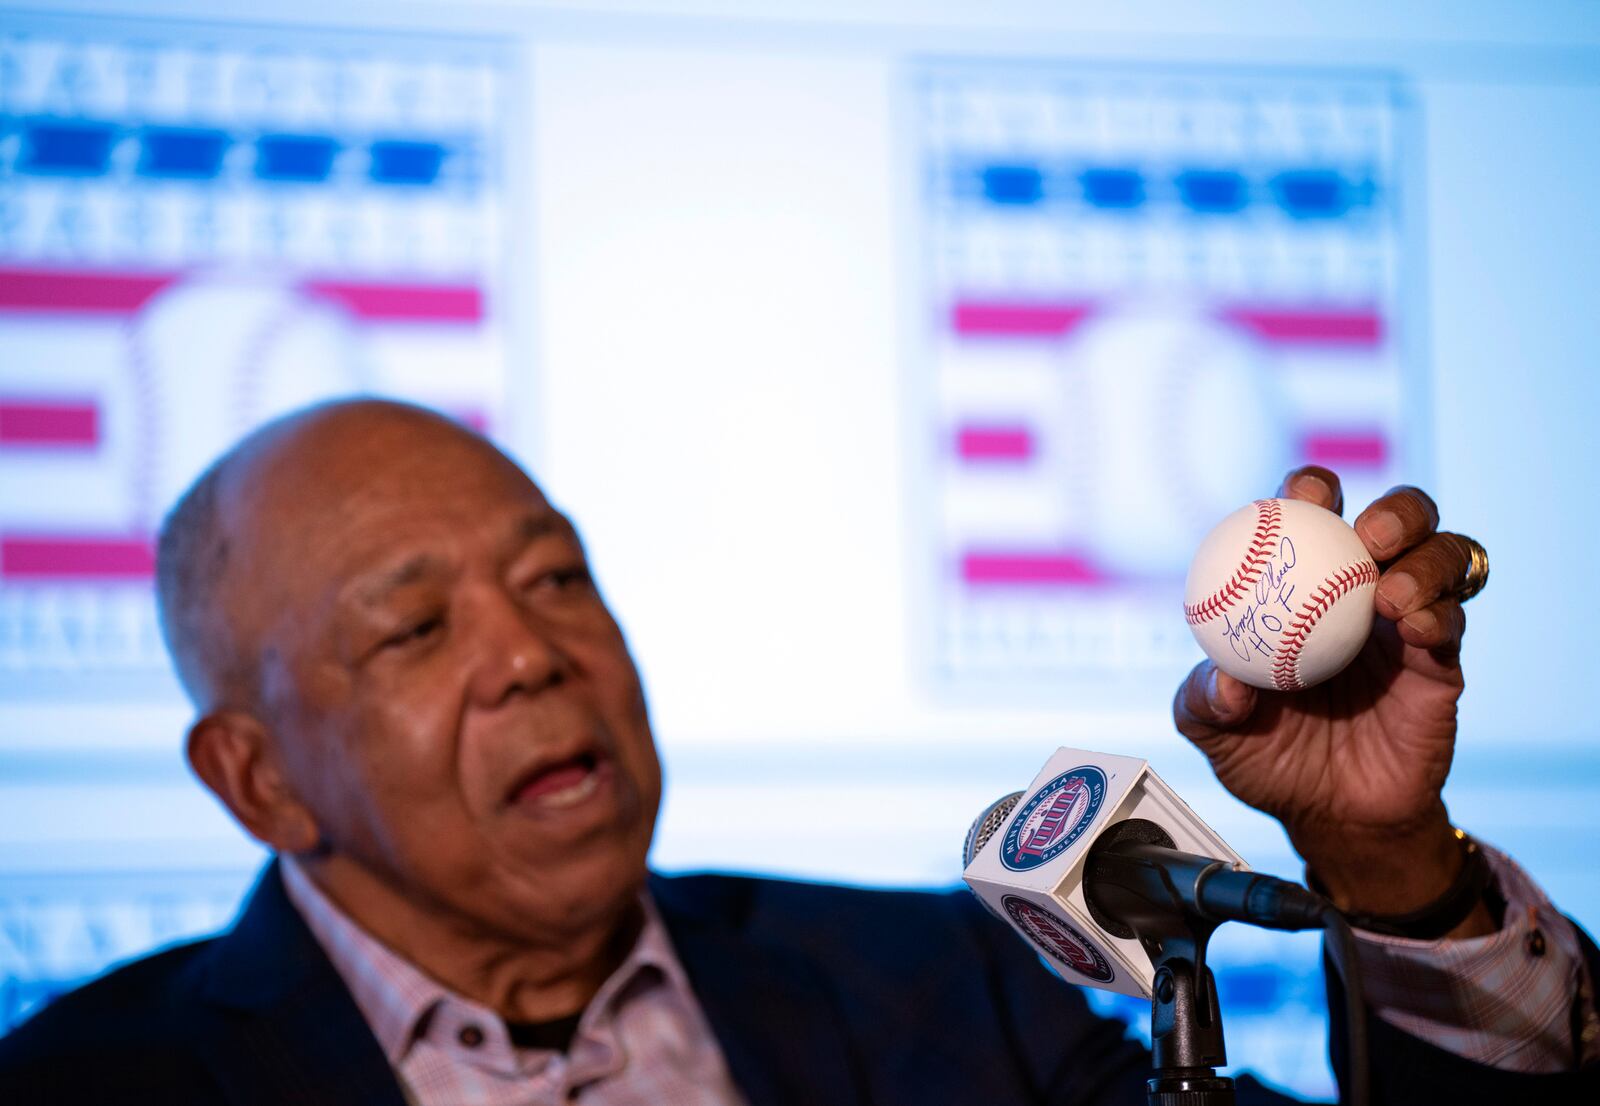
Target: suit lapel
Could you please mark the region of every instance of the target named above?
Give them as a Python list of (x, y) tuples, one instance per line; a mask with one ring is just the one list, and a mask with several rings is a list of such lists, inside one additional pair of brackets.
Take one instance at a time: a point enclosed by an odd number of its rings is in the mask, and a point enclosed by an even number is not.
[(228, 1101), (236, 1106), (265, 1106), (287, 1102), (405, 1106), (403, 1096), (386, 1058), (346, 987), (287, 897), (275, 861), (263, 873), (235, 927), (215, 945), (205, 965), (204, 996), (213, 1014), (199, 1031), (202, 1055)]
[(817, 965), (796, 951), (763, 942), (738, 920), (720, 915), (693, 893), (692, 883), (652, 875), (649, 887), (735, 1081), (752, 1106), (804, 1106), (821, 1102), (842, 1106), (866, 1101), (863, 1081), (834, 995)]

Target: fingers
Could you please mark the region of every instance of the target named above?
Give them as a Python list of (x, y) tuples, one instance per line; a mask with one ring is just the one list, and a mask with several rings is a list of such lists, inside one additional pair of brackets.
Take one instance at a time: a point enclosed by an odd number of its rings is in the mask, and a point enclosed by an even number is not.
[(1178, 690), (1174, 700), (1174, 719), (1179, 732), (1199, 744), (1243, 722), (1253, 711), (1256, 700), (1255, 689), (1220, 671), (1211, 660), (1206, 660), (1196, 666)]
[(1428, 649), (1439, 657), (1451, 657), (1459, 653), (1467, 618), (1460, 602), (1453, 598), (1445, 598), (1405, 615), (1396, 624), (1401, 639), (1410, 645)]
[(1420, 489), (1409, 486), (1394, 487), (1359, 514), (1353, 525), (1374, 558), (1380, 562), (1392, 559), (1421, 542), (1437, 529), (1439, 518), (1438, 508), (1431, 497)]
[(1448, 532), (1438, 533), (1439, 511), (1431, 496), (1415, 487), (1401, 486), (1392, 489), (1357, 516), (1354, 526), (1371, 554), (1380, 562), (1389, 562), (1379, 581), (1376, 596), (1377, 613), (1396, 622), (1401, 639), (1409, 644), (1428, 649), (1441, 656), (1457, 654), (1465, 628), (1465, 616), (1456, 595), (1471, 565), (1470, 546), (1462, 536)]
[(1441, 598), (1453, 598), (1465, 578), (1471, 563), (1470, 546), (1460, 535), (1445, 532), (1431, 535), (1388, 566), (1378, 583), (1376, 599), (1378, 613), (1396, 621), (1432, 605)]
[(1338, 477), (1330, 470), (1320, 466), (1309, 465), (1293, 470), (1285, 477), (1278, 492), (1278, 498), (1292, 498), (1311, 502), (1342, 515), (1344, 505), (1342, 488)]

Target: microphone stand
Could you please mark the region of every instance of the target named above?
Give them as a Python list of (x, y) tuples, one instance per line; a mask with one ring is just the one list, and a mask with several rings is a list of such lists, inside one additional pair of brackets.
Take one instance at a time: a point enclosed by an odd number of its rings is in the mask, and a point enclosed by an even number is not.
[(1225, 1043), (1215, 980), (1205, 961), (1206, 947), (1215, 924), (1190, 916), (1182, 920), (1193, 924), (1171, 926), (1168, 934), (1153, 939), (1140, 932), (1140, 939), (1156, 967), (1151, 1004), (1153, 1072), (1147, 1083), (1149, 1106), (1235, 1106), (1234, 1080), (1216, 1073), (1215, 1068), (1226, 1064)]
[(1220, 922), (1188, 908), (1168, 872), (1158, 863), (1128, 865), (1125, 854), (1114, 855), (1119, 848), (1136, 850), (1143, 844), (1172, 848), (1171, 838), (1159, 827), (1141, 820), (1129, 820), (1112, 827), (1092, 849), (1087, 862), (1090, 870), (1116, 863), (1118, 878), (1096, 881), (1085, 897), (1090, 914), (1101, 927), (1120, 937), (1137, 938), (1155, 967), (1151, 1008), (1152, 1076), (1147, 1083), (1149, 1106), (1235, 1106), (1234, 1081), (1216, 1073), (1215, 1068), (1226, 1064), (1223, 1030), (1215, 980), (1205, 961), (1208, 941)]

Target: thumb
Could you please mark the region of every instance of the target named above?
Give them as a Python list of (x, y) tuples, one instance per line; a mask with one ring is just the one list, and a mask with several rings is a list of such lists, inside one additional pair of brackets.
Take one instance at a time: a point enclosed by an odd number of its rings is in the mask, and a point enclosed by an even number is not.
[(1247, 720), (1254, 710), (1257, 699), (1256, 689), (1222, 672), (1213, 661), (1207, 660), (1196, 665), (1178, 691), (1174, 700), (1174, 721), (1179, 732), (1199, 746)]

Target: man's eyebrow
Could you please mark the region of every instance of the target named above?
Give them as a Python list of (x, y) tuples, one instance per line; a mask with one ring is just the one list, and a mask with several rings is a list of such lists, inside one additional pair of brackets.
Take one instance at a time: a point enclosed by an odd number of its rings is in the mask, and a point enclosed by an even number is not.
[(354, 589), (355, 597), (365, 605), (376, 605), (393, 592), (428, 576), (444, 573), (449, 568), (443, 560), (430, 554), (419, 554), (388, 570), (379, 572), (357, 582)]
[(524, 516), (518, 520), (512, 530), (512, 541), (519, 546), (524, 546), (543, 536), (554, 534), (571, 538), (576, 538), (576, 532), (567, 518), (554, 509)]
[[(376, 572), (355, 582), (351, 593), (364, 605), (376, 605), (393, 592), (429, 576), (447, 574), (451, 565), (435, 555), (423, 553), (412, 557), (393, 568)], [(576, 539), (576, 532), (564, 515), (552, 510), (524, 516), (517, 520), (510, 532), (513, 544), (520, 549), (541, 537), (553, 534)]]

